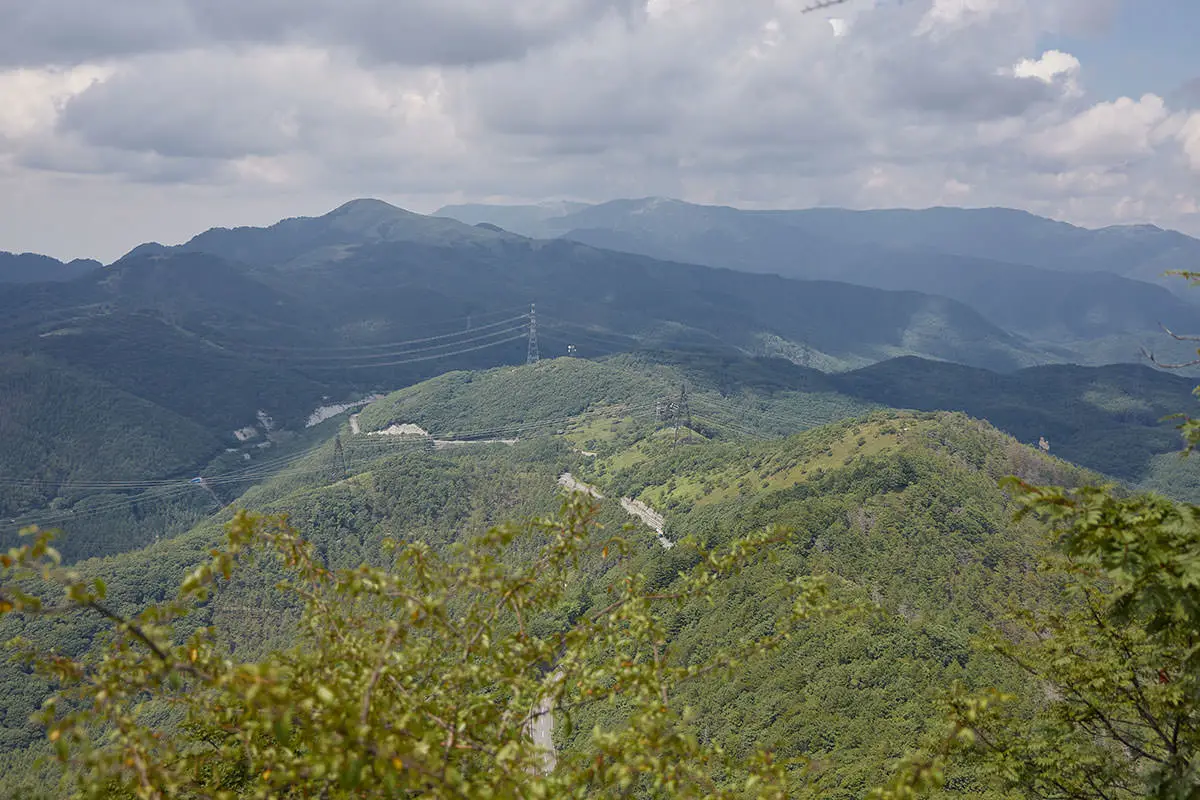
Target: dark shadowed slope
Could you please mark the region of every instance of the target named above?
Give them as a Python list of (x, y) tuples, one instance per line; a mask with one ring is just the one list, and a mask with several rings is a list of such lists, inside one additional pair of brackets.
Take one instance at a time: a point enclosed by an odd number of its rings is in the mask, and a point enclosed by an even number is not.
[(68, 281), (86, 274), (100, 267), (100, 262), (91, 260), (79, 259), (64, 263), (48, 256), (29, 253), (18, 254), (0, 251), (0, 284), (9, 283), (14, 284)]

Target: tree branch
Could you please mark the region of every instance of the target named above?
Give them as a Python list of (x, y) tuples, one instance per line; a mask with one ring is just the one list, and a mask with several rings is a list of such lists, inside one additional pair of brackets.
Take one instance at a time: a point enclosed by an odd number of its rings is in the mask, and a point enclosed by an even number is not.
[(387, 658), (400, 629), (397, 624), (391, 628), (382, 648), (376, 665), (363, 696), (360, 714), (360, 724), (365, 726), (368, 720), (372, 694), (380, 679), (386, 664)]

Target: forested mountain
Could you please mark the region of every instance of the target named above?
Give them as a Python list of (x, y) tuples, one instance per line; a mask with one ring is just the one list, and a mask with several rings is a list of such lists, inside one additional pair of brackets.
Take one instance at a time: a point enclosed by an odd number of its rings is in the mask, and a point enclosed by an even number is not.
[(277, 266), (297, 261), (310, 265), (323, 260), (336, 261), (345, 256), (347, 248), (386, 242), (454, 246), (488, 242), (513, 236), (483, 230), (442, 218), (412, 213), (378, 200), (360, 199), (349, 202), (318, 218), (290, 218), (266, 228), (244, 227), (229, 229), (211, 229), (178, 246), (168, 247), (155, 243), (141, 245), (125, 256), (163, 255), (177, 253), (206, 253), (253, 266)]
[[(1074, 360), (1094, 364), (1138, 360), (1142, 348), (1187, 352), (1162, 339), (1160, 322), (1177, 331), (1200, 330), (1200, 312), (1185, 293), (1180, 298), (1162, 287), (1186, 290), (1186, 282), (1161, 276), (1167, 269), (1190, 269), (1200, 258), (1200, 242), (1177, 233), (1136, 228), (1092, 231), (1005, 209), (852, 212), (835, 208), (792, 211), (746, 211), (725, 207), (699, 206), (669, 199), (614, 201), (554, 217), (499, 206), (490, 221), (516, 223), (515, 231), (546, 236), (558, 236), (600, 247), (673, 260), (797, 278), (835, 280), (892, 290), (914, 290), (947, 296), (974, 308), (989, 320), (1048, 348), (1074, 351)], [(488, 219), (487, 206), (449, 207), (437, 213), (471, 220)]]
[(1146, 480), (1155, 456), (1178, 451), (1181, 441), (1175, 423), (1163, 419), (1189, 408), (1194, 400), (1187, 397), (1195, 381), (1134, 364), (1089, 368), (1066, 365), (1030, 368), (1006, 375), (957, 365), (907, 358), (877, 364), (848, 374), (829, 376), (830, 383), (842, 394), (891, 407), (930, 410), (959, 410), (988, 422), (1031, 445), (1044, 437), (1055, 454), (1079, 464), (1136, 483)]
[[(240, 499), (236, 505), (288, 514), (325, 563), (334, 568), (379, 560), (382, 538), (418, 539), (439, 550), (498, 521), (550, 512), (558, 503), (556, 479), (568, 469), (605, 492), (599, 519), (615, 532), (629, 519), (616, 500), (625, 494), (664, 512), (669, 540), (693, 533), (709, 546), (778, 521), (796, 531), (792, 543), (777, 549), (774, 571), (830, 573), (844, 582), (842, 592), (880, 602), (885, 612), (876, 618), (822, 623), (731, 683), (715, 677), (689, 684), (684, 700), (701, 711), (694, 732), (738, 752), (769, 741), (783, 754), (817, 756), (825, 765), (818, 780), (824, 797), (854, 797), (885, 776), (888, 763), (939, 723), (932, 700), (955, 680), (1020, 689), (1023, 681), (970, 639), (1014, 595), (1037, 600), (1043, 590), (1022, 577), (1041, 552), (1042, 536), (1033, 521), (1015, 523), (996, 479), (1013, 472), (1033, 480), (1073, 483), (1086, 475), (961, 415), (878, 412), (782, 439), (769, 438), (777, 416), (806, 407), (834, 418), (855, 411), (821, 393), (792, 390), (765, 403), (747, 394), (722, 398), (719, 379), (695, 386), (692, 426), (681, 435), (652, 402), (674, 390), (675, 366), (563, 359), (476, 375), (452, 375), (390, 395), (361, 413), (361, 434), (342, 423), (340, 446), (329, 438)], [(79, 568), (105, 581), (112, 606), (125, 613), (166, 595), (217, 540), (227, 509), (185, 535)], [(194, 614), (188, 625), (215, 624), (232, 632), (227, 644), (239, 660), (292, 640), (293, 609), (271, 588), (278, 572), (266, 566), (243, 574)], [(721, 589), (713, 604), (680, 607), (668, 645), (675, 654), (711, 651), (768, 625), (770, 599), (763, 565)], [(652, 531), (640, 527), (626, 534), (634, 546), (626, 557), (584, 562), (567, 617), (608, 605), (607, 586), (636, 570), (665, 592), (696, 557), (686, 546), (663, 550)], [(31, 759), (43, 749), (24, 719), (40, 702), (46, 685), (11, 667), (4, 667), (3, 785), (8, 793), (31, 781)], [(400, 421), (425, 423), (431, 430), (541, 433), (515, 445), (481, 444), (432, 451), (419, 440), (369, 435), (369, 431)], [(51, 624), (0, 622), (5, 639), (16, 633), (74, 655), (87, 650), (102, 625), (70, 616)], [(582, 746), (593, 725), (620, 725), (620, 708), (581, 708), (575, 725), (556, 734), (565, 753)], [(780, 383), (768, 370), (750, 384)]]
[[(899, 359), (844, 374), (830, 375), (779, 359), (751, 359), (736, 355), (644, 352), (599, 361), (560, 359), (555, 369), (532, 374), (510, 368), (486, 373), (454, 372), (421, 384), (361, 413), (363, 429), (383, 428), (394, 422), (412, 422), (443, 438), (529, 438), (554, 427), (554, 419), (586, 410), (593, 390), (613, 402), (628, 402), (648, 416), (658, 401), (676, 396), (687, 385), (696, 426), (729, 432), (749, 428), (763, 435), (784, 435), (883, 407), (962, 411), (988, 420), (1030, 445), (1046, 437), (1054, 453), (1132, 484), (1157, 488), (1184, 499), (1200, 498), (1200, 479), (1193, 461), (1178, 460), (1179, 435), (1163, 417), (1191, 406), (1191, 381), (1144, 367), (1080, 368), (1054, 365), (1004, 374), (918, 359)], [(168, 537), (213, 504), (202, 488), (186, 484), (196, 474), (215, 480), (220, 501), (271, 474), (271, 465), (295, 450), (294, 432), (265, 430), (255, 422), (251, 441), (239, 444), (225, 428), (208, 425), (80, 372), (39, 358), (11, 365), (11, 381), (0, 387), (9, 407), (10, 446), (0, 457), (5, 475), (19, 478), (0, 485), (10, 518), (60, 497), (48, 510), (26, 514), (6, 530), (9, 537), (20, 522), (70, 523), (78, 527), (65, 549), (70, 558), (120, 552), (142, 543), (129, 532), (146, 524), (159, 525)], [(219, 381), (223, 362), (213, 360), (210, 372), (194, 378)], [(454, 399), (460, 395), (471, 399), (467, 406)], [(256, 398), (276, 409), (265, 394)]]
[[(442, 219), (412, 214), (376, 201), (360, 199), (319, 218), (287, 220), (268, 229), (211, 230), (176, 248), (141, 247), (126, 258), (176, 257), (205, 253), (251, 267), (249, 275), (303, 306), (310, 328), (329, 338), (329, 345), (362, 346), (398, 340), (415, 326), (518, 306), (536, 300), (546, 315), (579, 332), (582, 350), (597, 351), (589, 332), (605, 339), (628, 337), (655, 344), (675, 343), (734, 348), (751, 352), (780, 348), (823, 367), (857, 366), (899, 354), (919, 354), (1005, 369), (1053, 358), (982, 319), (964, 307), (937, 296), (871, 291), (839, 283), (787, 281), (638, 258), (561, 241), (538, 241)], [(561, 346), (570, 335), (549, 331)], [(280, 336), (280, 350), (296, 344)]]

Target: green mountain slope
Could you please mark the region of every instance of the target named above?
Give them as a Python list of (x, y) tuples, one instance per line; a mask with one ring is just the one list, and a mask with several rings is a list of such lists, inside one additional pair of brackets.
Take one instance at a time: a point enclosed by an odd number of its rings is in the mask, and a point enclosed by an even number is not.
[(893, 407), (929, 410), (959, 410), (987, 421), (1032, 445), (1044, 436), (1055, 454), (1089, 467), (1135, 483), (1145, 480), (1156, 455), (1178, 451), (1182, 441), (1174, 423), (1163, 418), (1187, 411), (1195, 404), (1190, 394), (1195, 380), (1131, 364), (1093, 368), (1062, 366), (1032, 368), (1005, 375), (948, 364), (937, 364), (917, 359), (904, 359), (877, 365), (844, 375), (830, 376), (831, 383), (847, 395)]
[[(438, 548), (503, 519), (549, 512), (558, 504), (556, 479), (566, 469), (604, 490), (599, 519), (614, 533), (630, 520), (617, 501), (622, 494), (640, 498), (666, 514), (666, 536), (694, 534), (709, 544), (776, 521), (796, 531), (794, 543), (778, 548), (778, 562), (743, 575), (717, 594), (716, 605), (679, 608), (669, 646), (685, 654), (719, 646), (753, 632), (770, 620), (764, 568), (780, 574), (829, 573), (839, 578), (843, 592), (881, 603), (883, 614), (847, 625), (818, 626), (762, 666), (728, 681), (697, 681), (683, 700), (701, 710), (695, 732), (741, 752), (755, 744), (778, 742), (785, 753), (817, 755), (825, 765), (821, 783), (830, 797), (855, 797), (889, 758), (913, 745), (933, 721), (932, 698), (953, 679), (1020, 688), (1019, 681), (971, 646), (971, 636), (1008, 595), (1038, 598), (1043, 590), (1025, 578), (1040, 548), (1040, 533), (1031, 522), (1016, 524), (995, 479), (1011, 471), (1036, 480), (1074, 483), (1084, 474), (961, 415), (883, 413), (770, 441), (715, 424), (677, 442), (672, 421), (633, 412), (638, 391), (669, 387), (677, 373), (652, 364), (631, 388), (629, 368), (570, 360), (470, 376), (451, 376), (399, 393), (364, 411), (359, 422), (382, 425), (431, 406), (428, 424), (498, 428), (511, 421), (554, 419), (541, 436), (514, 445), (480, 444), (431, 451), (426, 444), (341, 430), (346, 473), (342, 473), (329, 440), (242, 498), (240, 504), (267, 511), (286, 511), (328, 564), (347, 567), (378, 558), (382, 538), (421, 539)], [(164, 595), (216, 539), (227, 510), (183, 536), (80, 568), (105, 578), (111, 603), (126, 611)], [(246, 573), (197, 613), (194, 622), (228, 628), (236, 657), (287, 644), (289, 612), (272, 589), (275, 569), (265, 564)], [(669, 587), (678, 569), (696, 557), (685, 546), (664, 551), (653, 533), (639, 523), (626, 534), (634, 548), (625, 559), (584, 563), (570, 614), (607, 605), (607, 586), (632, 569), (643, 573), (657, 586)], [(18, 784), (41, 745), (23, 722), (46, 688), (9, 665), (0, 674), (6, 699), (0, 741), (7, 751), (5, 789)], [(74, 653), (86, 648), (99, 627), (86, 619), (64, 618), (47, 628), (35, 621), (17, 630), (12, 619), (0, 624), (5, 639), (17, 633)], [(574, 730), (587, 731), (592, 721), (619, 725), (619, 709), (581, 709)], [(562, 729), (560, 746), (581, 746), (576, 736)], [(595, 455), (580, 453), (586, 441), (599, 448)]]
[[(698, 685), (678, 699), (696, 709), (696, 732), (745, 754), (757, 743), (777, 746), (781, 756), (809, 756), (821, 763), (822, 797), (856, 797), (885, 774), (879, 767), (900, 756), (931, 722), (931, 706), (939, 690), (955, 681), (1020, 688), (1021, 679), (973, 648), (972, 636), (1012, 598), (1049, 601), (1028, 574), (1042, 541), (1035, 527), (1011, 523), (1007, 500), (994, 481), (1013, 472), (1031, 480), (1072, 483), (1082, 476), (1065, 464), (1038, 456), (986, 426), (955, 415), (884, 415), (757, 445), (706, 443), (675, 449), (664, 443), (642, 447), (642, 459), (621, 467), (622, 458), (600, 459), (585, 473), (611, 494), (635, 496), (666, 514), (666, 536), (695, 535), (710, 545), (775, 522), (796, 531), (795, 545), (782, 550), (776, 563), (755, 571), (718, 595), (712, 608), (699, 604), (682, 608), (675, 619), (673, 647), (699, 656), (726, 642), (762, 634), (771, 628), (767, 590), (777, 576), (828, 572), (844, 580), (846, 593), (879, 602), (887, 612), (878, 617), (820, 626), (767, 661), (741, 671), (734, 680)], [(676, 571), (687, 555), (651, 551), (641, 566), (655, 586), (668, 593)], [(614, 723), (620, 715), (600, 710), (575, 720), (579, 745), (594, 721)]]
[(140, 480), (150, 476), (177, 474), (214, 454), (223, 443), (201, 425), (142, 399), (41, 357), (0, 357), (0, 470), (0, 516), (8, 519), (57, 497), (61, 485)]

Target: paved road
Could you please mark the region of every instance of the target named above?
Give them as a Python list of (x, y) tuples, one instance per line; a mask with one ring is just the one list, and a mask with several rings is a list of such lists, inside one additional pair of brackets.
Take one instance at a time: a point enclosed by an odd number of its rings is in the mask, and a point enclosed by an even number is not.
[[(665, 518), (642, 501), (629, 498), (622, 498), (620, 502), (627, 513), (638, 518), (648, 527), (654, 531), (659, 542), (663, 549), (670, 549), (675, 545), (664, 535)], [(576, 479), (571, 473), (567, 472), (559, 476), (558, 483), (569, 491), (586, 493), (598, 499), (603, 499), (603, 495), (594, 487)]]
[(558, 483), (569, 491), (586, 493), (597, 499), (603, 499), (603, 495), (594, 487), (578, 480), (571, 473), (567, 472), (559, 476)]
[(550, 691), (563, 677), (561, 671), (556, 670), (551, 677), (547, 691), (547, 695), (540, 700), (527, 730), (534, 744), (543, 751), (543, 761), (542, 770), (543, 774), (548, 774), (554, 770), (557, 762), (557, 758), (553, 739), (554, 719)]
[(543, 774), (548, 774), (554, 770), (557, 761), (553, 738), (554, 720), (550, 698), (544, 698), (540, 703), (530, 729), (531, 737), (534, 744), (544, 752), (542, 770)]
[(622, 498), (621, 505), (628, 513), (639, 518), (649, 527), (655, 531), (657, 539), (662, 547), (668, 550), (675, 545), (664, 535), (665, 521), (663, 515), (655, 511), (643, 502), (629, 498)]

